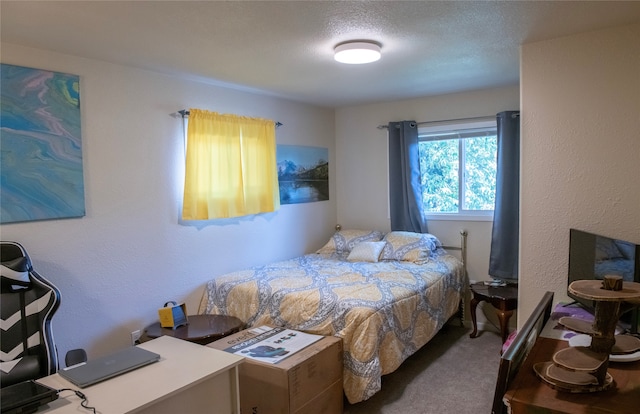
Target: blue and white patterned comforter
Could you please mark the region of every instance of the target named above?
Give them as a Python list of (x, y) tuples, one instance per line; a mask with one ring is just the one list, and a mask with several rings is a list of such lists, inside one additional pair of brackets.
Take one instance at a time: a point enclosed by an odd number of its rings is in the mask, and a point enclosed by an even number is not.
[(350, 403), (366, 400), (381, 389), (381, 376), (393, 372), (407, 358), (428, 342), (457, 310), (465, 283), (463, 264), (456, 258), (439, 248), (424, 265), (405, 261), (351, 262), (336, 254), (310, 254), (292, 259), (219, 276), (207, 283), (198, 313), (230, 315), (239, 318), (249, 326), (274, 325), (325, 336), (332, 335), (343, 338), (344, 356), (344, 391)]

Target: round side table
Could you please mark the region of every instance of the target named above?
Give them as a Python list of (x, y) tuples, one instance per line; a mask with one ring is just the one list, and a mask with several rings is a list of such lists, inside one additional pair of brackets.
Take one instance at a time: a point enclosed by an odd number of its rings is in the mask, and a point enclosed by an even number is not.
[(508, 322), (518, 304), (518, 289), (517, 285), (496, 286), (486, 285), (482, 281), (469, 285), (473, 296), (470, 302), (470, 309), (473, 325), (473, 331), (470, 335), (471, 339), (477, 337), (478, 331), (477, 332), (476, 310), (478, 303), (485, 301), (489, 303), (495, 308), (500, 324), (502, 343), (505, 342), (508, 336)]
[(140, 339), (142, 342), (156, 338), (163, 335), (173, 336), (173, 337), (204, 345), (212, 342), (239, 331), (245, 326), (240, 319), (234, 317), (221, 315), (191, 315), (187, 317), (189, 323), (174, 329), (161, 327), (160, 322), (157, 322), (145, 328), (144, 333)]

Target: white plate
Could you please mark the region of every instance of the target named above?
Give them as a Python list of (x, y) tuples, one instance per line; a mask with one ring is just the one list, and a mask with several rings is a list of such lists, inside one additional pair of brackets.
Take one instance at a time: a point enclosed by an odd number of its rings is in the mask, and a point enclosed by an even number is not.
[[(613, 362), (632, 362), (640, 360), (640, 351), (638, 351), (630, 354), (610, 355), (609, 360)], [(573, 347), (580, 346), (590, 346), (591, 342), (591, 336), (584, 334), (573, 336), (573, 337), (569, 339), (569, 345)]]
[(632, 362), (640, 360), (640, 351), (637, 351), (637, 352), (629, 354), (614, 355), (610, 355), (610, 361), (615, 362)]

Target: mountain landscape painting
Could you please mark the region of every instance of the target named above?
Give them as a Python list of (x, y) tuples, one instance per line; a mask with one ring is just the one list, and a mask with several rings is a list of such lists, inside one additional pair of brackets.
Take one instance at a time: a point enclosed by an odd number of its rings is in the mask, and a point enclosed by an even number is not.
[(281, 205), (304, 203), (329, 200), (328, 148), (287, 145), (277, 145), (277, 159), (280, 200)]

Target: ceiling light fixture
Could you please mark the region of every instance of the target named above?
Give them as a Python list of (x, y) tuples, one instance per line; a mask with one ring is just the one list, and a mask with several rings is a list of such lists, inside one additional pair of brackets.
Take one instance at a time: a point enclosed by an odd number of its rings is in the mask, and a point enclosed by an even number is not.
[(378, 43), (370, 41), (349, 41), (337, 45), (334, 50), (334, 59), (339, 62), (350, 64), (361, 64), (374, 62), (380, 59), (381, 55), (381, 47)]

